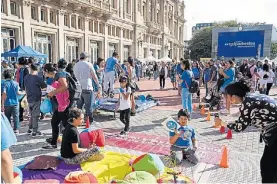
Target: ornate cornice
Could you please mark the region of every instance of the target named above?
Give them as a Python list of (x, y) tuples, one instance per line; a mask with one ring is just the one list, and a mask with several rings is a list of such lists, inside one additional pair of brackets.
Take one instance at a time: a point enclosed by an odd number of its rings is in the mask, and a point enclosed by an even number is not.
[(67, 0), (60, 0), (60, 6), (62, 7), (66, 7), (68, 5), (69, 1)]
[(23, 6), (30, 6), (31, 5), (31, 1), (29, 0), (23, 0), (22, 4), (23, 2)]
[(58, 12), (57, 13), (58, 15), (62, 15), (62, 16), (67, 12), (65, 10), (61, 9), (56, 11)]

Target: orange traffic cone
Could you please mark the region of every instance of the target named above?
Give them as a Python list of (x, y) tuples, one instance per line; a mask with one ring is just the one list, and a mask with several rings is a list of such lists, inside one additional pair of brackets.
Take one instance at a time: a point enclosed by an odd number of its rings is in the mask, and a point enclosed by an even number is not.
[(229, 128), (227, 134), (226, 139), (232, 139), (232, 130), (230, 129)]
[(205, 110), (204, 105), (202, 105), (200, 113), (201, 115), (205, 115)]
[(215, 121), (214, 128), (219, 128), (221, 125), (221, 119), (219, 117), (215, 117)]
[(209, 110), (206, 118), (206, 121), (211, 121), (211, 117), (210, 112)]
[(86, 128), (90, 128), (89, 116), (88, 118), (87, 116), (86, 123)]
[(223, 168), (228, 168), (229, 167), (228, 160), (228, 151), (226, 146), (224, 146), (223, 149), (223, 151), (220, 163), (219, 164), (220, 167)]
[(220, 127), (220, 132), (221, 134), (225, 133), (225, 127), (223, 126)]

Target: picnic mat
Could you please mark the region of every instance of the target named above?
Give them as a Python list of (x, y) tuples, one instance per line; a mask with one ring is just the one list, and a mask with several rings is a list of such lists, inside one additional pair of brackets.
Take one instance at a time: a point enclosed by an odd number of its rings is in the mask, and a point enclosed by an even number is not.
[(68, 165), (61, 161), (56, 170), (29, 170), (24, 168), (22, 169), (23, 177), (23, 181), (28, 180), (38, 180), (51, 179), (55, 179), (61, 182), (62, 184), (64, 181), (64, 179), (67, 174), (73, 171), (80, 171), (82, 170), (80, 165), (79, 164), (75, 165)]
[[(113, 132), (105, 132), (105, 141), (106, 145), (122, 148), (134, 150), (148, 153), (152, 153), (160, 155), (169, 155), (170, 153), (170, 148), (169, 139), (168, 137), (158, 136), (147, 134), (142, 133), (130, 132), (129, 131), (128, 136), (119, 136), (117, 135)], [(198, 148), (196, 152), (199, 157), (200, 161), (201, 162), (209, 164), (218, 164), (221, 158), (222, 151), (222, 147), (217, 145), (212, 144), (198, 143)]]

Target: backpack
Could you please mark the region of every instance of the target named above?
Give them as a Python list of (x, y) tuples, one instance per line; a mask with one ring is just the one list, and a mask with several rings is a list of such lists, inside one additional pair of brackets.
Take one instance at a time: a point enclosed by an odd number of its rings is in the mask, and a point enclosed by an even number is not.
[(198, 81), (197, 81), (193, 79), (192, 78), (191, 85), (189, 87), (189, 92), (192, 93), (197, 93), (199, 90), (199, 85)]
[(254, 66), (256, 65), (252, 65), (251, 67), (246, 67), (245, 74), (245, 76), (249, 78), (250, 80), (252, 78), (252, 74), (250, 69)]
[(82, 90), (80, 82), (74, 77), (72, 77), (68, 72), (67, 74), (67, 78), (66, 76), (68, 84), (69, 96), (70, 100), (80, 100), (81, 98)]
[(161, 76), (165, 76), (165, 69), (166, 68), (162, 67), (160, 73)]
[(20, 68), (19, 75), (19, 86), (21, 90), (25, 90), (25, 86), (24, 81), (25, 76), (29, 74), (29, 72), (28, 67), (23, 66), (25, 67)]

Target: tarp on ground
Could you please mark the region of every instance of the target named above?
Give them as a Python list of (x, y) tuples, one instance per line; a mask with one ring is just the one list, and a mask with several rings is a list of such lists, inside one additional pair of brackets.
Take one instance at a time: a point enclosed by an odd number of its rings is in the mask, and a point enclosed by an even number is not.
[(43, 54), (35, 50), (29, 46), (24, 46), (20, 45), (15, 48), (7, 52), (1, 54), (1, 57), (31, 57), (42, 58), (46, 58), (49, 57), (45, 54)]

